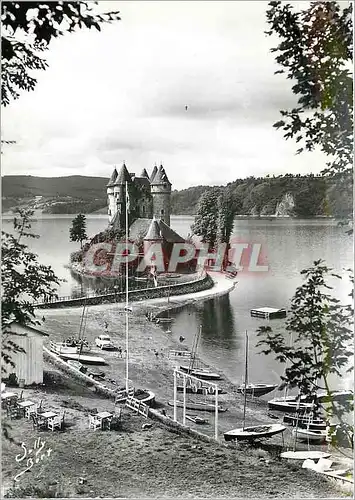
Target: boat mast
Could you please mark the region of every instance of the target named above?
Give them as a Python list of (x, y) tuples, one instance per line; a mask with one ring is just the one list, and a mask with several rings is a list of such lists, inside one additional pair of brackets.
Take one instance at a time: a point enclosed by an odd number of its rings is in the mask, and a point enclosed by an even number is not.
[(243, 432), (245, 428), (246, 411), (247, 393), (248, 373), (248, 334), (246, 330), (245, 335), (245, 365), (244, 386), (244, 399), (243, 420)]
[(200, 325), (199, 328), (198, 332), (196, 332), (192, 348), (192, 355), (190, 359), (188, 374), (189, 372), (190, 374), (193, 369), (195, 361), (196, 354), (197, 352), (197, 348), (199, 340), (202, 330), (202, 325)]
[[(128, 308), (129, 305), (128, 300), (128, 248), (126, 248), (126, 305), (125, 309), (126, 313), (126, 367), (126, 391), (128, 396), (129, 384), (128, 362), (129, 358), (129, 337), (128, 333), (129, 331)], [(126, 180), (125, 185), (126, 193), (125, 214), (126, 236), (126, 245), (128, 245), (128, 207), (129, 199), (128, 188), (128, 184)]]

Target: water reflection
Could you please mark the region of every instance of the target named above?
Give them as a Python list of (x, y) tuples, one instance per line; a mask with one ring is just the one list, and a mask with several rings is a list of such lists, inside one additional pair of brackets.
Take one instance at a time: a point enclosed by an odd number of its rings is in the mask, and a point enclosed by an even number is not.
[(234, 331), (234, 313), (230, 301), (229, 295), (203, 302), (197, 309), (197, 319), (202, 326), (201, 344), (209, 344), (210, 347), (217, 346), (226, 350), (230, 350), (238, 348)]

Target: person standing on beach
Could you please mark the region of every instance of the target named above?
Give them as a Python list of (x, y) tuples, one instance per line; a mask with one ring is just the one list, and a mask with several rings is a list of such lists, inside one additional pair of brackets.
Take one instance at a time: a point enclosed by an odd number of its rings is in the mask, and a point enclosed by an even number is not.
[(122, 357), (122, 348), (120, 347), (118, 347), (118, 353), (119, 357), (123, 358)]

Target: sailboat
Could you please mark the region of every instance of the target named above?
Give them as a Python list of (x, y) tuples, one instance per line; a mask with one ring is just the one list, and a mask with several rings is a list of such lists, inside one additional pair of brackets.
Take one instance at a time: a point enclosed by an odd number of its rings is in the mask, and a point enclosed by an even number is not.
[(84, 364), (92, 364), (103, 365), (107, 364), (104, 358), (94, 355), (86, 354), (91, 350), (86, 340), (82, 336), (85, 329), (87, 317), (87, 311), (86, 304), (84, 304), (83, 311), (79, 328), (78, 339), (68, 339), (63, 342), (50, 342), (50, 350), (65, 360), (72, 360), (79, 361)]
[[(281, 433), (285, 431), (286, 427), (280, 424), (259, 424), (261, 425), (247, 427), (245, 426), (246, 414), (247, 392), (245, 390), (244, 395), (243, 426), (240, 428), (233, 429), (224, 433), (224, 437), (226, 441), (237, 440), (253, 440), (257, 439), (268, 438), (274, 435)], [(244, 386), (247, 387), (248, 385), (248, 334), (246, 331), (245, 336), (245, 369)]]
[(192, 349), (192, 354), (190, 360), (189, 366), (180, 366), (179, 369), (191, 375), (200, 379), (211, 380), (218, 380), (222, 377), (217, 373), (213, 372), (209, 369), (199, 368), (194, 368), (196, 357), (197, 348), (201, 334), (202, 330), (202, 324), (200, 327), (194, 338)]

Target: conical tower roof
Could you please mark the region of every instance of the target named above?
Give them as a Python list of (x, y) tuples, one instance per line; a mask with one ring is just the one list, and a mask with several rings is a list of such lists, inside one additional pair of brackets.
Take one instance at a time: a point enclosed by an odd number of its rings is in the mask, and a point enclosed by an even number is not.
[(154, 241), (161, 240), (163, 239), (161, 233), (160, 228), (158, 222), (154, 217), (150, 225), (147, 233), (145, 237), (144, 236), (144, 241)]
[(171, 184), (166, 174), (164, 167), (161, 164), (153, 180), (151, 180), (151, 184), (157, 185), (158, 184), (168, 183)]
[(108, 188), (109, 186), (113, 186), (118, 176), (118, 174), (116, 168), (114, 168), (114, 169), (111, 176), (108, 185), (107, 183)]
[(115, 182), (115, 185), (120, 184), (125, 184), (125, 182), (127, 182), (131, 183), (132, 181), (131, 177), (129, 173), (125, 164), (122, 165), (122, 166)]
[(149, 179), (149, 176), (146, 169), (144, 168), (141, 173), (140, 177), (145, 177)]
[(156, 174), (157, 174), (158, 170), (157, 166), (155, 165), (151, 175), (150, 178), (150, 182), (152, 182), (153, 181)]

